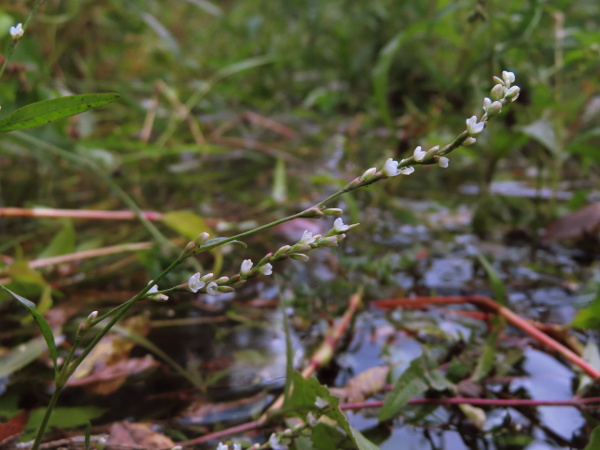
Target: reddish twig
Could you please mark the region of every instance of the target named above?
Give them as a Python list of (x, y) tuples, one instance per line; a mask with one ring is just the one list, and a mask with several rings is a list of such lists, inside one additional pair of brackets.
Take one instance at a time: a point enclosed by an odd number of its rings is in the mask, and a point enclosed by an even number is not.
[(593, 367), (570, 349), (552, 338), (533, 325), (527, 320), (521, 317), (509, 309), (503, 306), (489, 297), (476, 295), (472, 296), (419, 297), (412, 299), (403, 298), (399, 299), (391, 299), (374, 301), (373, 304), (377, 307), (383, 309), (388, 309), (396, 307), (409, 307), (438, 304), (436, 305), (461, 304), (470, 303), (484, 310), (491, 311), (504, 318), (510, 323), (536, 339), (545, 346), (550, 348), (560, 354), (572, 363), (579, 367), (588, 375), (594, 379), (600, 378), (600, 372)]
[[(501, 407), (522, 406), (534, 407), (545, 406), (555, 406), (559, 407), (570, 406), (579, 406), (600, 403), (600, 397), (580, 398), (574, 398), (566, 400), (544, 400), (522, 399), (498, 399), (476, 398), (467, 398), (455, 397), (453, 398), (429, 398), (411, 399), (408, 403), (412, 405), (431, 404), (439, 405), (452, 404), (468, 404), (482, 406), (497, 406)], [(340, 405), (340, 410), (347, 410), (373, 408), (383, 407), (384, 402), (382, 399), (377, 401), (369, 401), (353, 403), (348, 403)]]
[[(138, 217), (132, 211), (117, 211), (87, 210), (79, 209), (75, 210), (67, 209), (41, 208), (26, 208), (4, 207), (0, 209), (0, 217), (25, 217), (70, 218), (92, 219), (103, 220), (134, 220)], [(163, 214), (159, 212), (145, 211), (141, 215), (151, 221), (163, 220)]]

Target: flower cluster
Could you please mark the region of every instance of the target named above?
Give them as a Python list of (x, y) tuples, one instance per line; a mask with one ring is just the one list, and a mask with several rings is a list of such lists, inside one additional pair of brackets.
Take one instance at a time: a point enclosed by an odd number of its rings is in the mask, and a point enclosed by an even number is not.
[(362, 176), (356, 179), (352, 184), (354, 188), (363, 186), (388, 177), (392, 177), (400, 174), (408, 175), (414, 172), (413, 164), (427, 165), (436, 163), (442, 168), (447, 168), (450, 160), (445, 156), (460, 145), (465, 146), (473, 145), (476, 141), (476, 137), (484, 130), (488, 119), (500, 113), (505, 103), (514, 101), (519, 96), (520, 88), (513, 85), (515, 78), (514, 72), (503, 71), (502, 78), (493, 77), (497, 83), (491, 91), (490, 98), (486, 97), (483, 103), (484, 114), (479, 120), (476, 115), (466, 119), (466, 131), (451, 144), (441, 149), (437, 145), (427, 150), (423, 150), (421, 146), (416, 147), (411, 157), (396, 161), (389, 157), (381, 171), (371, 168), (364, 172)]
[[(290, 258), (304, 262), (309, 260), (307, 253), (314, 249), (322, 247), (334, 247), (346, 237), (345, 233), (359, 224), (346, 225), (341, 218), (337, 218), (334, 222), (332, 229), (325, 235), (314, 235), (306, 230), (299, 241), (293, 245), (285, 245), (273, 253), (269, 253), (255, 265), (251, 259), (247, 259), (242, 262), (239, 273), (231, 277), (222, 277), (215, 280), (212, 272), (203, 276), (197, 272), (189, 278), (186, 289), (194, 293), (204, 293), (215, 296), (220, 294), (234, 291), (236, 287), (241, 286), (249, 278), (259, 275), (271, 275), (273, 267), (271, 263), (283, 259)], [(343, 212), (338, 209), (332, 209), (331, 214), (337, 214)]]

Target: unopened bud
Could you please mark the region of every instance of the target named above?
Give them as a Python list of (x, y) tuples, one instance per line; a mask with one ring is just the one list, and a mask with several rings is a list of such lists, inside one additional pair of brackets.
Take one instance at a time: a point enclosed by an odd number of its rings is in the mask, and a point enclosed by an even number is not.
[(291, 250), (291, 246), (289, 245), (285, 245), (278, 249), (273, 256), (275, 258), (280, 258), (286, 254), (287, 252)]
[(233, 287), (229, 286), (220, 286), (217, 288), (219, 292), (223, 293), (227, 293), (232, 292), (235, 290)]
[(306, 255), (302, 253), (293, 253), (289, 255), (291, 259), (297, 260), (302, 262), (306, 262), (309, 261), (310, 258)]
[(203, 232), (199, 234), (194, 241), (194, 243), (198, 246), (202, 245), (203, 244), (209, 239), (210, 235), (206, 232)]
[(341, 215), (343, 214), (343, 210), (340, 208), (328, 208), (322, 211), (326, 215), (335, 215), (333, 216)]
[(496, 84), (492, 89), (490, 93), (491, 100), (496, 101), (503, 99), (505, 95), (506, 89), (503, 84)]

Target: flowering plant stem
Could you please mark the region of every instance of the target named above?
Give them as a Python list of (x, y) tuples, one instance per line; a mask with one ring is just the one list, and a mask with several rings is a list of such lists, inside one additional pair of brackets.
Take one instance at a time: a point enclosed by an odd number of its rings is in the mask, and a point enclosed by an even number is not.
[[(519, 88), (511, 85), (515, 78), (513, 72), (502, 72), (503, 79), (493, 77), (497, 84), (491, 92), (491, 97), (484, 100), (484, 113), (479, 121), (475, 115), (466, 120), (467, 129), (441, 150), (438, 145), (426, 151), (417, 146), (413, 156), (398, 162), (389, 157), (382, 169), (370, 168), (338, 191), (312, 206), (299, 212), (227, 238), (208, 239), (207, 233), (200, 234), (196, 240), (190, 242), (170, 265), (135, 296), (97, 319), (95, 311), (80, 326), (73, 345), (60, 370), (56, 367), (55, 389), (36, 436), (33, 449), (38, 450), (53, 410), (64, 387), (77, 368), (102, 339), (127, 313), (140, 299), (147, 298), (159, 301), (169, 300), (165, 294), (184, 286), (196, 293), (201, 289), (210, 294), (233, 291), (235, 286), (252, 276), (271, 273), (271, 263), (288, 257), (308, 261), (307, 251), (323, 246), (336, 246), (338, 241), (344, 238), (345, 233), (357, 225), (344, 225), (340, 217), (335, 221), (334, 226), (325, 236), (314, 236), (306, 231), (301, 240), (293, 246), (285, 246), (274, 253), (270, 253), (253, 268), (252, 260), (244, 260), (239, 274), (231, 278), (224, 277), (210, 282), (210, 276), (201, 277), (199, 273), (194, 275), (187, 284), (159, 291), (157, 284), (186, 259), (298, 218), (320, 218), (325, 215), (340, 215), (342, 211), (336, 208), (327, 209), (327, 204), (347, 193), (386, 178), (414, 172), (412, 165), (438, 164), (442, 167), (448, 167), (448, 160), (445, 156), (460, 146), (475, 143), (474, 137), (483, 131), (489, 118), (499, 113), (502, 106), (515, 100), (519, 94)], [(14, 133), (18, 138), (38, 148), (43, 148), (79, 166), (92, 171), (104, 181), (134, 213), (150, 234), (166, 250), (170, 250), (173, 244), (164, 237), (137, 206), (134, 200), (121, 189), (102, 168), (92, 161), (49, 144), (23, 133)], [(306, 378), (334, 355), (336, 345), (359, 307), (361, 295), (356, 293), (351, 300), (348, 310), (332, 335), (319, 349), (303, 373)], [(101, 328), (99, 332), (76, 358), (75, 353), (83, 334), (109, 317), (109, 322)], [(498, 314), (509, 315), (515, 324), (520, 323), (517, 318), (510, 316), (511, 311), (500, 310)], [(257, 421), (264, 424), (271, 417), (266, 413)], [(272, 408), (279, 409), (283, 400), (279, 399)], [(573, 362), (573, 356), (559, 350)]]

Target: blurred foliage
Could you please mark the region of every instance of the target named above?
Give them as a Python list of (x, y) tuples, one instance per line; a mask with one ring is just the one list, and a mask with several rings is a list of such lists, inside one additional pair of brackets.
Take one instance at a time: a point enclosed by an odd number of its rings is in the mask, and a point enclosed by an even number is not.
[[(114, 191), (93, 172), (56, 153), (90, 160), (134, 199), (141, 209), (171, 213), (159, 227), (166, 235), (189, 238), (195, 223), (221, 234), (231, 234), (249, 220), (262, 224), (313, 203), (388, 157), (407, 158), (418, 144), (426, 148), (447, 142), (464, 129), (466, 117), (481, 113), (481, 103), (492, 85), (491, 76), (507, 69), (516, 73), (522, 96), (487, 127), (475, 146), (453, 152), (449, 169), (419, 167), (414, 175), (380, 183), (341, 202), (347, 214), (362, 224), (338, 261), (314, 258), (314, 274), (300, 264), (288, 266), (283, 275), (293, 283), (297, 321), (313, 319), (315, 313), (337, 315), (357, 284), (366, 285), (370, 297), (406, 291), (398, 279), (398, 272), (417, 273), (429, 246), (415, 239), (412, 247), (398, 236), (401, 224), (422, 224), (429, 199), (449, 208), (466, 203), (474, 210), (471, 225), (476, 234), (497, 239), (513, 229), (525, 229), (527, 244), (537, 240), (538, 230), (553, 218), (582, 206), (598, 186), (600, 94), (600, 5), (597, 1), (427, 0), (421, 2), (326, 0), (252, 1), (46, 0), (17, 48), (0, 83), (0, 118), (30, 103), (65, 95), (112, 92), (121, 94), (121, 102), (27, 132), (28, 139), (18, 132), (0, 135), (0, 206), (113, 210), (126, 208)], [(0, 259), (1, 276), (12, 276), (11, 289), (43, 301), (43, 310), (62, 302), (65, 290), (87, 307), (88, 296), (110, 305), (121, 292), (144, 284), (171, 260), (154, 248), (131, 257), (113, 255), (45, 271), (27, 270), (24, 261), (149, 238), (137, 222), (29, 220), (1, 218), (0, 253), (15, 259)], [(255, 245), (234, 258), (227, 248), (173, 274), (173, 284), (199, 269), (237, 270), (243, 257), (256, 258), (302, 235), (303, 226), (251, 238)], [(492, 189), (495, 181), (517, 181), (529, 187), (576, 192), (569, 202), (500, 195)], [(9, 345), (19, 342), (33, 346), (32, 329), (22, 327), (23, 316), (2, 297), (0, 301)], [(26, 18), (31, 1), (0, 2), (0, 41), (6, 48), (8, 27)], [(596, 328), (597, 299), (575, 322), (583, 328)], [(497, 444), (521, 448), (529, 444), (529, 435), (500, 435)], [(466, 196), (457, 191), (466, 182), (477, 184), (478, 196)], [(187, 315), (191, 307), (183, 302), (174, 304), (174, 314)], [(39, 387), (29, 397), (44, 397)], [(93, 294), (76, 292), (90, 288)]]

